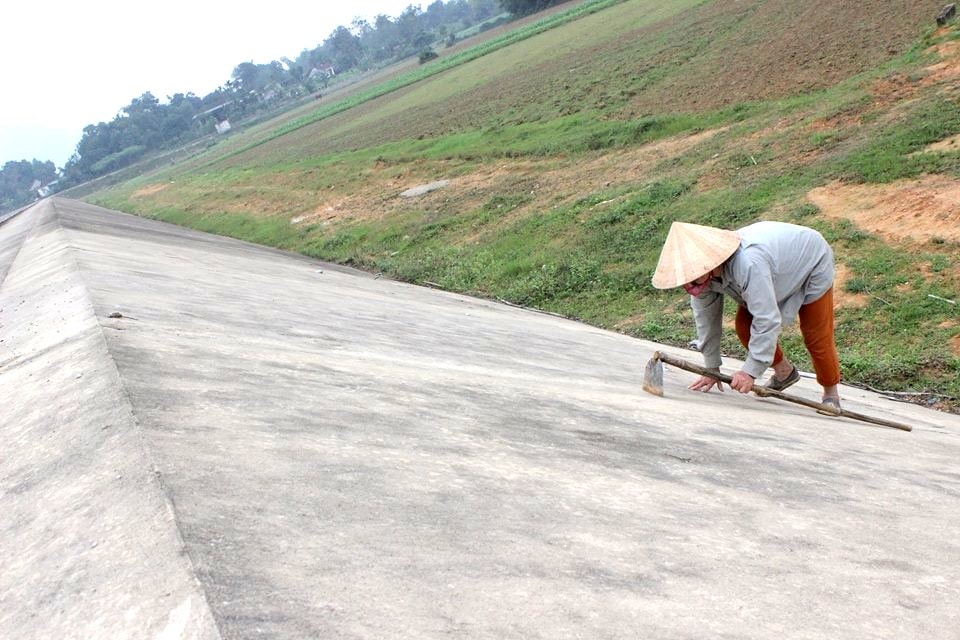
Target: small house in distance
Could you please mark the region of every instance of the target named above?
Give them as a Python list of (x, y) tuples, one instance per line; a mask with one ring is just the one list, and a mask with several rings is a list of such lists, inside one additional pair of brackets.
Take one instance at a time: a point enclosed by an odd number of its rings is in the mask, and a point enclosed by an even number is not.
[(325, 63), (320, 63), (312, 68), (308, 75), (307, 80), (318, 80), (325, 81), (336, 75), (334, 68), (331, 64)]
[(226, 108), (231, 102), (226, 102), (213, 107), (195, 115), (193, 119), (201, 118), (208, 116), (212, 116), (215, 121), (214, 123), (217, 134), (224, 134), (230, 130), (231, 126), (226, 113)]

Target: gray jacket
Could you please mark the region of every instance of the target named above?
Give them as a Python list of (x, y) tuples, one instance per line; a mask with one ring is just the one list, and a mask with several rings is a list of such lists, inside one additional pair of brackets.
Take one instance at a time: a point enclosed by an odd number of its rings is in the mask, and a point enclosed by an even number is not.
[(738, 230), (741, 240), (740, 248), (723, 264), (720, 281), (714, 279), (699, 297), (691, 299), (700, 345), (706, 367), (719, 367), (721, 363), (720, 344), (724, 295), (728, 295), (753, 315), (747, 359), (742, 370), (757, 379), (772, 364), (781, 328), (794, 322), (801, 306), (817, 300), (833, 286), (834, 274), (833, 254), (829, 245), (816, 230), (787, 223), (766, 221), (753, 224)]

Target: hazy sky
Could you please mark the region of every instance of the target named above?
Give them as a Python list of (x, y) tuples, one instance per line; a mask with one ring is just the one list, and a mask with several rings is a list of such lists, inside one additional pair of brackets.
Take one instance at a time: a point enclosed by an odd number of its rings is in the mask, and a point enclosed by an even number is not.
[(109, 121), (130, 101), (148, 91), (165, 103), (168, 95), (191, 92), (202, 97), (229, 79), (235, 66), (246, 60), (261, 64), (284, 57), (295, 58), (302, 50), (318, 46), (338, 25), (349, 26), (355, 16), (369, 19), (382, 13), (395, 18), (410, 4), (425, 8), (430, 3), (407, 0), (290, 1), (284, 0), (262, 1), (255, 4), (217, 0), (170, 0), (144, 4), (123, 0), (56, 1), (36, 4), (22, 0), (8, 0), (0, 13), (0, 166), (8, 160), (51, 160), (60, 168), (73, 153), (86, 125)]

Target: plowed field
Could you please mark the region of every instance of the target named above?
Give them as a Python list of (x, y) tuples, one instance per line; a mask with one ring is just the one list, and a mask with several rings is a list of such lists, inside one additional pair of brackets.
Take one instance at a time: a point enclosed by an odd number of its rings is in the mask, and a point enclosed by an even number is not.
[(416, 84), (310, 126), (292, 140), (277, 140), (258, 153), (297, 154), (300, 150), (325, 153), (372, 146), (396, 140), (437, 135), (505, 123), (536, 120), (589, 110), (604, 118), (626, 118), (677, 111), (700, 111), (744, 102), (780, 97), (831, 86), (840, 80), (874, 66), (912, 46), (922, 25), (932, 23), (940, 4), (913, 0), (863, 0), (857, 3), (822, 0), (745, 0), (702, 3), (694, 0), (670, 0), (651, 10), (650, 3), (629, 1), (445, 73), (442, 78)]

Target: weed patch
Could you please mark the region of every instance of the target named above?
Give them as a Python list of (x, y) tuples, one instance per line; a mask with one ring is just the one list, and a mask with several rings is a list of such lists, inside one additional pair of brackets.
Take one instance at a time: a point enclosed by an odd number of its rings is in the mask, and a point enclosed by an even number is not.
[(960, 170), (960, 155), (919, 153), (928, 145), (960, 133), (960, 104), (947, 100), (939, 99), (916, 108), (905, 120), (885, 127), (872, 141), (837, 161), (832, 172), (847, 182), (886, 183), (930, 173), (949, 173), (957, 175)]

